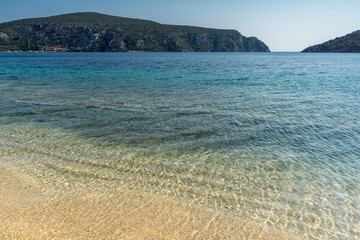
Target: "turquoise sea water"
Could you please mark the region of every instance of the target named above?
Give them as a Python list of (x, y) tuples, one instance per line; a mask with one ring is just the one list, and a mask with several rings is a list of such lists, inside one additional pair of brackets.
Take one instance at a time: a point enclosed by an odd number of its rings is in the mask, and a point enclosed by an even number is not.
[(57, 186), (74, 186), (136, 189), (174, 196), (213, 208), (234, 213), (250, 220), (294, 232), (309, 239), (360, 239), (360, 54), (244, 53), (0, 53), (0, 159), (20, 165), (43, 182)]

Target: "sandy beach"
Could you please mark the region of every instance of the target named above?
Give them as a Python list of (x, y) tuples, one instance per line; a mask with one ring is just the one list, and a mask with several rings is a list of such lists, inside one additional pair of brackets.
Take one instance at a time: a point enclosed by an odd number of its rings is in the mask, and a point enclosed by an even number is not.
[(169, 197), (143, 192), (103, 189), (80, 189), (56, 190), (48, 186), (39, 184), (33, 179), (13, 166), (2, 164), (0, 168), (0, 239), (7, 239), (294, 239), (294, 236), (286, 235), (276, 230), (265, 227), (255, 223), (244, 221), (240, 217), (224, 212), (217, 211)]

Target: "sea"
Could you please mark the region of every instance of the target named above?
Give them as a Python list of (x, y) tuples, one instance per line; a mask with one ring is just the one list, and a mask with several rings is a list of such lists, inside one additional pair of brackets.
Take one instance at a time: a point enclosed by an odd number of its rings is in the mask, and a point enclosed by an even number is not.
[(74, 188), (89, 187), (143, 191), (175, 198), (240, 216), (252, 222), (261, 223), (274, 228), (288, 230), (308, 239), (360, 239), (360, 54), (273, 53), (30, 53), (0, 53), (0, 160), (19, 166), (42, 183), (59, 188)]

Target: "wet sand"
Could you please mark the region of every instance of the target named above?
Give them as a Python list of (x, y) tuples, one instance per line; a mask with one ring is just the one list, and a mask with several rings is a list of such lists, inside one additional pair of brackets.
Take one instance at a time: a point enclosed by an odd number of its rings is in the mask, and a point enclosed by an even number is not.
[(238, 216), (230, 213), (217, 211), (174, 198), (150, 193), (124, 190), (94, 189), (57, 189), (38, 183), (17, 168), (0, 163), (0, 239), (295, 239), (295, 237), (256, 223), (246, 221)]

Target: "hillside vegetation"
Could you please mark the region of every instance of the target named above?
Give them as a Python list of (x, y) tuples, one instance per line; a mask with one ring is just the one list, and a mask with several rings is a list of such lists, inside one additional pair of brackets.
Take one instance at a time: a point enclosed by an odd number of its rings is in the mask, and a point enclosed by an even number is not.
[(353, 32), (342, 37), (339, 37), (321, 44), (315, 45), (307, 48), (302, 51), (303, 52), (332, 52), (353, 53), (360, 53), (360, 30)]
[(106, 15), (98, 13), (86, 12), (88, 13), (74, 13), (42, 18), (36, 18), (19, 20), (0, 24), (0, 51), (80, 51), (91, 52), (120, 51), (162, 51), (211, 52), (266, 52), (270, 51), (266, 45), (255, 37), (245, 37), (235, 30), (225, 30), (186, 26), (178, 26), (161, 24), (151, 21), (127, 18)]

